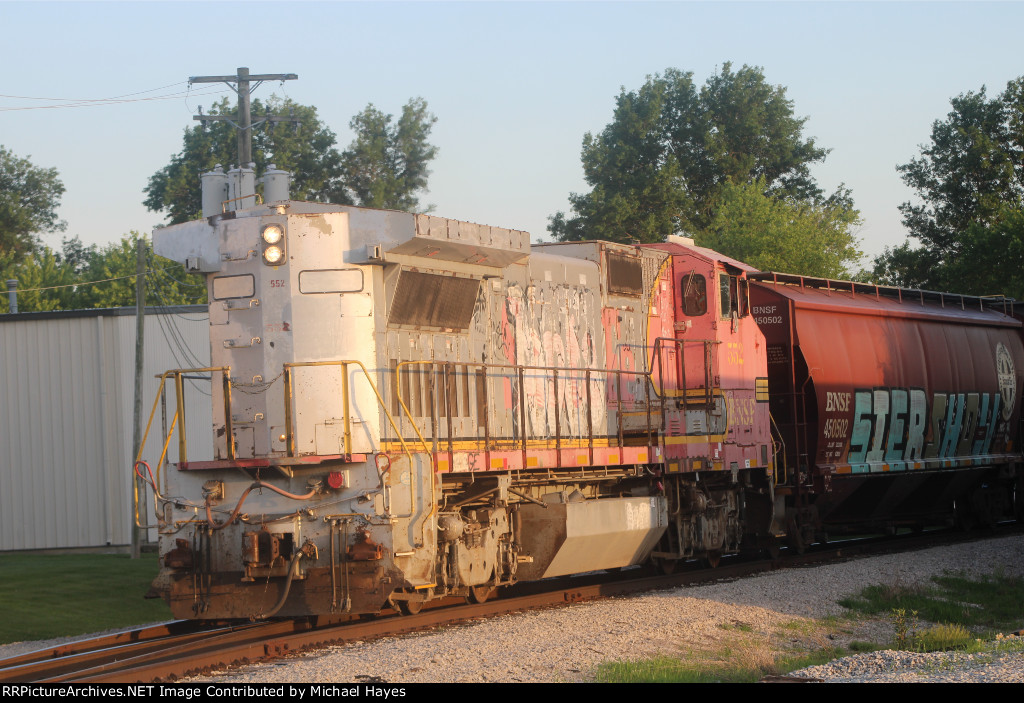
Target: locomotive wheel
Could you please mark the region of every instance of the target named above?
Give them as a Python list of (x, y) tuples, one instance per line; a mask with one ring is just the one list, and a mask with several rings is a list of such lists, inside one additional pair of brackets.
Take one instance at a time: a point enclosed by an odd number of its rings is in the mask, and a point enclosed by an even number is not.
[(806, 550), (806, 545), (799, 530), (794, 524), (789, 532), (787, 536), (789, 548), (798, 554), (804, 554)]
[(480, 586), (474, 586), (469, 588), (469, 592), (467, 599), (470, 603), (481, 604), (487, 601), (493, 592), (493, 587), (488, 585), (484, 585)]
[(679, 562), (678, 560), (674, 559), (658, 558), (656, 562), (661, 571), (665, 575), (670, 575), (674, 573)]

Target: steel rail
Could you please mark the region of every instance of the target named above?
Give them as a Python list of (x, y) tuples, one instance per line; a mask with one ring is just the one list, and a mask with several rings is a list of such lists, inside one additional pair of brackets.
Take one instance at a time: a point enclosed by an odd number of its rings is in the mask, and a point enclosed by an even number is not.
[(115, 677), (99, 680), (135, 682), (133, 677), (117, 678), (118, 674), (144, 664), (159, 666), (187, 651), (201, 652), (210, 648), (228, 646), (237, 641), (263, 641), (269, 636), (278, 636), (296, 631), (296, 621), (276, 621), (267, 623), (218, 625), (212, 628), (201, 622), (179, 621), (133, 630), (43, 649), (0, 661), (0, 682), (11, 683), (74, 681), (87, 681), (89, 676), (105, 672)]
[(209, 630), (207, 626), (196, 621), (179, 620), (127, 630), (107, 635), (69, 642), (28, 652), (4, 659), (0, 663), (0, 681), (6, 681), (4, 674), (9, 668), (43, 661), (60, 659), (65, 657), (82, 655), (86, 653), (130, 643), (150, 642), (171, 636), (185, 635), (199, 631)]

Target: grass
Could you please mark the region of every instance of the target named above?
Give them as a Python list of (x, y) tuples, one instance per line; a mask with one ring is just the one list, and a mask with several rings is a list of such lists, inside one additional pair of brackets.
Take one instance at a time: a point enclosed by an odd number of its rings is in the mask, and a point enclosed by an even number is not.
[(960, 625), (941, 623), (924, 630), (918, 634), (916, 644), (924, 651), (943, 651), (957, 649), (972, 649), (979, 638), (975, 638), (973, 633)]
[(36, 554), (20, 553), (0, 554), (0, 602), (6, 615), (0, 619), (0, 644), (70, 636), (172, 619), (168, 606), (161, 600), (147, 600), (143, 598), (158, 570), (157, 555), (151, 553), (134, 560), (123, 554)]
[(850, 642), (848, 647), (851, 653), (857, 654), (858, 653), (866, 653), (879, 650), (883, 647), (875, 643), (855, 640)]
[(666, 656), (634, 662), (609, 662), (601, 665), (596, 672), (596, 681), (604, 683), (751, 683), (759, 681), (769, 675), (780, 675), (790, 671), (827, 662), (844, 654), (841, 650), (825, 649), (804, 653), (776, 654), (765, 649), (753, 648), (748, 645), (735, 646), (727, 645), (714, 652), (704, 654), (692, 652), (684, 659)]
[(869, 614), (896, 614), (901, 611), (921, 621), (960, 626), (964, 628), (987, 630), (986, 635), (992, 637), (997, 631), (1020, 628), (1021, 614), (1024, 610), (1024, 578), (1008, 577), (998, 573), (975, 580), (959, 575), (934, 576), (931, 587), (908, 587), (897, 584), (868, 587), (857, 596), (841, 600), (840, 604), (852, 610)]
[[(841, 655), (833, 650), (822, 650), (815, 653), (798, 656), (779, 657), (766, 662), (735, 665), (726, 663), (697, 660), (682, 660), (670, 657), (662, 657), (636, 662), (613, 662), (600, 665), (596, 675), (596, 681), (604, 683), (754, 683), (769, 675), (778, 674), (827, 662)], [(732, 656), (735, 652), (726, 648), (719, 655)]]
[(844, 631), (844, 621), (831, 618), (815, 621), (802, 619), (781, 623), (773, 633), (754, 633), (750, 627), (738, 622), (719, 624), (718, 629), (726, 633), (727, 640), (708, 651), (688, 651), (682, 656), (664, 656), (637, 662), (608, 662), (599, 667), (595, 678), (601, 682), (635, 683), (640, 682), (670, 683), (757, 682), (767, 675), (780, 674), (827, 662), (850, 653), (869, 652), (889, 646), (918, 651), (960, 650), (981, 656), (998, 651), (1024, 651), (1024, 638), (1002, 635), (1001, 631), (1019, 629), (1024, 608), (1024, 579), (996, 574), (972, 580), (956, 573), (933, 578), (931, 586), (911, 588), (897, 584), (873, 586), (839, 603), (850, 609), (852, 618), (864, 615), (888, 617), (896, 634), (892, 643), (850, 641), (847, 652), (822, 640), (821, 633)]
[(847, 623), (833, 618), (817, 621), (798, 618), (778, 622), (770, 626), (756, 626), (737, 620), (729, 620), (717, 624), (718, 636), (702, 636), (692, 642), (680, 656), (663, 656), (643, 661), (606, 663), (600, 666), (595, 675), (598, 682), (636, 683), (641, 682), (676, 683), (735, 683), (756, 682), (768, 675), (779, 675), (793, 670), (826, 662), (844, 654), (830, 637)]

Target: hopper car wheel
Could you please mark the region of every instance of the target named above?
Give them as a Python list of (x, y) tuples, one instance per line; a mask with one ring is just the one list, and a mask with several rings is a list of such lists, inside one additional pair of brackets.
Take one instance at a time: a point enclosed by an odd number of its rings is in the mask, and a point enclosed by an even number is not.
[(765, 547), (765, 551), (768, 557), (773, 560), (778, 559), (781, 553), (781, 547), (778, 539), (774, 537), (770, 537)]
[(998, 525), (999, 519), (999, 514), (992, 510), (985, 510), (979, 517), (979, 522), (982, 528), (988, 530), (995, 530)]
[(469, 593), (467, 598), (470, 603), (481, 604), (487, 601), (493, 592), (493, 587), (489, 585), (483, 585), (479, 586), (474, 586), (469, 588)]
[(713, 569), (718, 567), (722, 556), (721, 552), (716, 550), (717, 551), (708, 551), (705, 555), (704, 560), (708, 567)]
[(954, 510), (956, 527), (965, 532), (971, 531), (976, 525), (975, 517), (967, 500), (959, 500), (954, 503)]
[(423, 605), (423, 600), (403, 600), (398, 602), (399, 610), (404, 615), (415, 615), (421, 612)]

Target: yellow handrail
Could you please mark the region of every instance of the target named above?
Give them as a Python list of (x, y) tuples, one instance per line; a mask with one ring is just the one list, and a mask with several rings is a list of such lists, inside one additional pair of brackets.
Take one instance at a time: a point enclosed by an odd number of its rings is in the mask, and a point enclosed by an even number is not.
[(398, 381), (401, 370), (404, 366), (419, 365), (445, 365), (475, 367), (485, 370), (512, 371), (531, 371), (562, 372), (570, 374), (585, 374), (630, 375), (642, 378), (646, 378), (653, 383), (652, 371), (637, 371), (625, 369), (603, 369), (599, 368), (538, 366), (500, 364), (488, 364), (484, 362), (447, 362), (432, 360), (412, 360), (398, 363), (394, 369), (394, 373), (396, 381), (396, 396), (399, 403), (417, 434), (424, 447), (428, 446), (402, 396), (401, 385)]
[[(374, 393), (381, 408), (384, 412), (402, 447), (403, 453), (408, 457), (411, 471), (413, 466), (413, 454), (403, 438), (401, 431), (387, 407), (372, 377), (362, 362), (358, 360), (336, 360), (312, 362), (293, 362), (284, 364), (286, 449), (288, 455), (293, 456), (294, 448), (293, 444), (294, 436), (291, 418), (292, 389), (291, 370), (298, 367), (338, 366), (342, 368), (344, 414), (345, 418), (345, 454), (352, 454), (348, 376), (348, 366), (354, 364), (359, 367)], [(425, 542), (425, 531), (427, 522), (434, 512), (436, 504), (436, 482), (433, 471), (431, 471), (431, 507), (421, 525), (421, 544)], [(415, 514), (416, 498), (415, 481), (410, 480), (410, 514), (395, 517), (410, 518)], [(425, 441), (420, 434), (421, 441), (426, 448)]]
[[(144, 451), (155, 414), (164, 390), (164, 386), (169, 376), (175, 376), (177, 407), (171, 427), (168, 432), (157, 468), (157, 487), (159, 487), (160, 467), (164, 459), (179, 416), (183, 419), (179, 431), (179, 461), (185, 461), (186, 453), (182, 376), (187, 373), (223, 372), (226, 389), (230, 390), (230, 366), (222, 367), (211, 367), (167, 370), (159, 377), (160, 383), (135, 460), (132, 465), (133, 478)], [(133, 479), (133, 506), (134, 522), (137, 527), (144, 528), (150, 527), (140, 524), (138, 483)], [(234, 454), (230, 439), (230, 393), (225, 396), (225, 407), (227, 418), (229, 455)]]
[(292, 421), (291, 423), (291, 406), (292, 394), (291, 369), (299, 367), (330, 366), (341, 366), (343, 370), (343, 385), (345, 424), (345, 454), (351, 454), (351, 435), (348, 390), (348, 379), (347, 366), (351, 364), (357, 364), (368, 382), (402, 446), (404, 453), (412, 455), (402, 436), (399, 427), (388, 410), (370, 374), (362, 362), (357, 360), (338, 360), (334, 361), (302, 362), (284, 363), (285, 401), (286, 451), (289, 456), (294, 456)]

